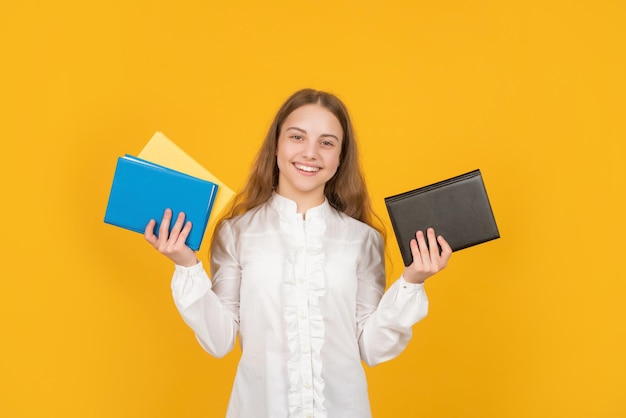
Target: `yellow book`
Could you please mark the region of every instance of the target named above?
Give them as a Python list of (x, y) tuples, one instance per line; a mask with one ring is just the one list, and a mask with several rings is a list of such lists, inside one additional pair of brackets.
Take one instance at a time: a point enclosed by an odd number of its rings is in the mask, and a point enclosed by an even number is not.
[(233, 190), (231, 189), (179, 147), (161, 132), (156, 132), (140, 153), (138, 157), (149, 161), (184, 173), (198, 178), (212, 182), (218, 185), (218, 190), (208, 225), (207, 230), (212, 231), (216, 221), (235, 194)]

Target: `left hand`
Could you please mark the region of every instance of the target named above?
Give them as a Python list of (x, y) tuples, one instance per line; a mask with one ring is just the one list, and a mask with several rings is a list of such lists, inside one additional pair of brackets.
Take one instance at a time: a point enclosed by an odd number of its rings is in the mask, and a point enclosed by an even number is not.
[[(410, 246), (413, 257), (413, 263), (404, 269), (403, 278), (410, 283), (421, 283), (447, 266), (448, 261), (452, 254), (452, 250), (446, 240), (441, 236), (436, 237), (434, 229), (428, 227), (427, 232), (428, 246), (423, 231), (417, 231), (416, 238), (411, 240)], [(437, 243), (441, 246), (441, 254), (440, 252)]]

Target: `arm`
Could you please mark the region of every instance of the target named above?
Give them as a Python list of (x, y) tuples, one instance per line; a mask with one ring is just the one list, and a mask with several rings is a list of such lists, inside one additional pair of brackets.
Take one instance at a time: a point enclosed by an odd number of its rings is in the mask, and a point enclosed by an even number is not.
[[(160, 229), (158, 238), (151, 233), (153, 220), (146, 227), (146, 239), (160, 252), (176, 263), (171, 285), (174, 302), (184, 321), (194, 332), (201, 346), (212, 355), (219, 358), (231, 351), (234, 345), (239, 327), (239, 289), (240, 277), (238, 265), (232, 250), (233, 246), (232, 232), (226, 223), (216, 233), (213, 249), (212, 262), (213, 282), (209, 277), (193, 251), (183, 243), (191, 228), (189, 221), (181, 231), (185, 215), (180, 214), (168, 238), (167, 229)], [(169, 225), (169, 217), (172, 212), (167, 210), (161, 225)]]
[(420, 245), (425, 245), (423, 234), (418, 233), (415, 245), (412, 245), (414, 260), (420, 260), (406, 268), (404, 273), (385, 293), (384, 253), (382, 238), (376, 233), (371, 235), (364, 249), (364, 259), (359, 268), (359, 280), (357, 294), (357, 327), (359, 339), (359, 346), (362, 359), (371, 366), (394, 358), (406, 348), (412, 336), (412, 327), (428, 314), (428, 300), (424, 288), (424, 281), (445, 266), (450, 255), (445, 247), (449, 248), (442, 238), (440, 242), (445, 251), (441, 253), (445, 260), (431, 259), (430, 253), (423, 259)]

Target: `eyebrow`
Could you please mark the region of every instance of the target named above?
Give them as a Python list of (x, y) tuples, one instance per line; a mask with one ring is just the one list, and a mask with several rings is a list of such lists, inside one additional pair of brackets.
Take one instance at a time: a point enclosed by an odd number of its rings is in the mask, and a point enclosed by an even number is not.
[[(307, 134), (307, 131), (301, 128), (295, 126), (291, 126), (291, 127), (286, 128), (286, 131), (292, 130), (296, 130), (305, 134)], [(320, 137), (329, 137), (333, 138), (338, 142), (339, 142), (339, 138), (335, 135), (333, 134), (323, 133), (325, 134), (321, 134)]]

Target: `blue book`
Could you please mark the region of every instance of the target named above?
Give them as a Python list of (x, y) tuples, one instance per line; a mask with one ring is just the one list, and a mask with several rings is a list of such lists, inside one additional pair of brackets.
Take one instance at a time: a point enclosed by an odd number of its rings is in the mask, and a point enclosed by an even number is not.
[(118, 159), (104, 219), (105, 223), (113, 225), (143, 234), (148, 223), (152, 218), (157, 221), (154, 231), (157, 236), (165, 208), (171, 208), (173, 215), (169, 228), (172, 228), (179, 212), (185, 212), (185, 221), (192, 221), (192, 229), (185, 243), (196, 252), (200, 248), (218, 189), (218, 185), (130, 155), (126, 155)]

